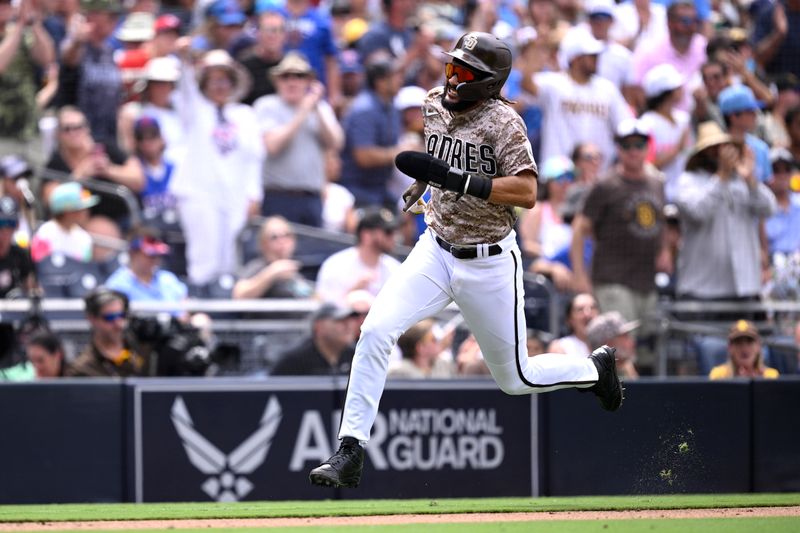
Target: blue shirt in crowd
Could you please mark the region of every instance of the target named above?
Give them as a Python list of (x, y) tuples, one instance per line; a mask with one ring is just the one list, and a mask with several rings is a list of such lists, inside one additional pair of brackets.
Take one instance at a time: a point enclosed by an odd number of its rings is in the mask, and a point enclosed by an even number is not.
[(794, 203), (790, 203), (788, 209), (784, 210), (779, 208), (777, 212), (766, 220), (765, 227), (767, 236), (769, 243), (769, 250), (771, 254), (778, 252), (786, 254), (800, 251), (800, 206)]
[[(541, 132), (543, 117), (542, 107), (535, 105), (527, 104), (521, 109), (519, 113), (526, 125), (528, 138), (531, 143), (534, 157), (537, 161), (539, 160), (541, 141)], [(524, 97), (522, 87), (522, 72), (517, 69), (512, 69), (504, 87), (507, 98), (513, 101), (517, 100), (521, 97)]]
[(755, 159), (755, 167), (754, 171), (758, 182), (765, 183), (771, 181), (773, 174), (772, 167), (769, 156), (769, 147), (764, 141), (752, 134), (745, 134), (745, 141), (754, 153)]
[(155, 169), (147, 165), (142, 160), (142, 167), (144, 171), (146, 181), (144, 189), (140, 192), (140, 197), (143, 207), (146, 211), (159, 212), (169, 208), (174, 208), (177, 202), (174, 196), (169, 190), (168, 186), (175, 167), (173, 163), (166, 161), (165, 160), (160, 168)]
[(359, 55), (363, 59), (368, 57), (375, 52), (379, 50), (385, 50), (391, 53), (393, 57), (402, 57), (414, 39), (414, 33), (410, 28), (396, 29), (383, 21), (372, 24), (370, 28), (358, 41), (357, 48)]
[(171, 272), (160, 269), (156, 271), (150, 284), (143, 284), (126, 265), (116, 270), (104, 284), (111, 289), (117, 290), (127, 295), (130, 301), (146, 301), (179, 302), (187, 298), (188, 290), (186, 285), (178, 279), (176, 275)]
[(331, 18), (317, 9), (311, 8), (297, 18), (294, 17), (283, 7), (280, 11), (286, 19), (286, 50), (296, 50), (305, 55), (320, 81), (326, 84), (325, 58), (329, 56), (338, 56), (338, 50), (334, 40), (331, 22)]
[(373, 91), (364, 90), (354, 100), (349, 111), (343, 119), (343, 125), (346, 141), (342, 156), (342, 171), (340, 183), (354, 195), (358, 206), (371, 205), (384, 205), (394, 207), (397, 200), (388, 192), (387, 185), (392, 175), (394, 167), (393, 163), (378, 167), (362, 168), (356, 163), (353, 152), (356, 148), (371, 147), (391, 147), (397, 145), (401, 127), (400, 115), (391, 102), (387, 104), (381, 101)]

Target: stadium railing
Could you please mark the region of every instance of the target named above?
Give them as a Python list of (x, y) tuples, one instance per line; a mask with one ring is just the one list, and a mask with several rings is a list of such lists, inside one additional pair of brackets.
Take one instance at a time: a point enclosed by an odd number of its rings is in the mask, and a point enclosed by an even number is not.
[[(178, 312), (205, 313), (212, 317), (211, 330), (217, 342), (238, 345), (241, 351), (241, 362), (235, 374), (250, 374), (268, 371), (282, 351), (299, 341), (309, 331), (311, 314), (321, 305), (319, 301), (308, 299), (214, 300), (190, 298), (182, 302), (131, 302), (131, 316), (156, 316)], [(89, 325), (84, 316), (84, 300), (73, 298), (46, 298), (39, 301), (26, 299), (16, 300), (0, 300), (0, 321), (18, 324), (30, 317), (31, 313), (40, 313), (47, 321), (50, 328), (60, 336), (69, 355), (73, 356), (88, 343)], [(457, 306), (451, 305), (435, 317), (441, 321), (448, 321), (458, 314)]]
[[(80, 180), (80, 182), (85, 188), (93, 192), (97, 192), (120, 198), (125, 203), (130, 219), (130, 225), (133, 227), (139, 224), (142, 219), (142, 215), (138, 200), (133, 192), (125, 186), (107, 181), (91, 179)], [(53, 181), (57, 181), (63, 183), (77, 181), (71, 174), (48, 169), (44, 169), (39, 173), (40, 179)]]
[(761, 333), (763, 347), (771, 350), (780, 357), (792, 359), (785, 361), (780, 360), (775, 363), (782, 370), (797, 374), (797, 354), (800, 349), (793, 338), (793, 331), (800, 318), (800, 302), (771, 300), (759, 302), (723, 301), (701, 301), (682, 300), (659, 302), (657, 315), (654, 319), (657, 331), (656, 350), (658, 357), (657, 376), (666, 377), (669, 373), (671, 362), (684, 362), (691, 357), (684, 341), (696, 336), (708, 336), (726, 339), (729, 329), (736, 320), (743, 319), (751, 320)]

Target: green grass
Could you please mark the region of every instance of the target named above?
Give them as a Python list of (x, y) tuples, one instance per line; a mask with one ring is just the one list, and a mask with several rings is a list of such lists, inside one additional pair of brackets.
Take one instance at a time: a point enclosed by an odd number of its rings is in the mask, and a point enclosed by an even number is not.
[(138, 504), (65, 504), (0, 506), (0, 522), (43, 521), (142, 520), (164, 519), (255, 518), (343, 516), (356, 516), (390, 514), (437, 514), (483, 512), (493, 513), (592, 510), (672, 509), (729, 507), (800, 506), (800, 493), (760, 494), (751, 494), (636, 496), (611, 496), (589, 497), (408, 500), (342, 500), (273, 502)]
[[(765, 518), (680, 519), (664, 520), (649, 519), (629, 520), (559, 521), (535, 522), (490, 522), (470, 524), (410, 524), (386, 526), (327, 526), (301, 527), (214, 529), (215, 533), (223, 531), (233, 531), (237, 533), (253, 533), (257, 532), (280, 533), (370, 533), (417, 533), (421, 531), (428, 533), (525, 533), (532, 531), (539, 533), (641, 533), (647, 532), (660, 533), (749, 533), (765, 531), (772, 533), (795, 533), (800, 525), (799, 519), (785, 517)], [(186, 529), (118, 530), (113, 533), (176, 533), (208, 533), (209, 529)]]

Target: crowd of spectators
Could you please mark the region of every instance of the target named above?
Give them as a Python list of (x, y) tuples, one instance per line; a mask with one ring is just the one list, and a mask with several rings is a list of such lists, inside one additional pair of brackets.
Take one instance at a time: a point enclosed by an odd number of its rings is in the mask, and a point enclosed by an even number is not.
[[(174, 302), (224, 286), (229, 298), (313, 298), (330, 305), (313, 316), (311, 336), (304, 341), (322, 360), (305, 361), (298, 351), (276, 368), (325, 368), (324, 373), (347, 370), (346, 346), (357, 340), (355, 321), (372, 298), (398, 263), (392, 254), (396, 244), (412, 245), (425, 226), (423, 217), (400, 212), (400, 194), (409, 181), (393, 167), (394, 157), (403, 150), (424, 150), (421, 105), (426, 92), (444, 81), (445, 52), (465, 30), (490, 31), (513, 46), (516, 58), (504, 93), (524, 119), (539, 168), (540, 198), (533, 210), (520, 213), (518, 232), (527, 268), (550, 279), (567, 308), (563, 332), (547, 349), (584, 356), (599, 342), (618, 342), (626, 376), (653, 374), (656, 364), (651, 344), (658, 297), (707, 302), (758, 302), (768, 299), (797, 299), (800, 285), (800, 0), (625, 0), (373, 0), (159, 0), (0, 0), (0, 296), (9, 297), (47, 289), (35, 281), (38, 265), (67, 261), (89, 265), (109, 290), (87, 310), (93, 341), (76, 361), (67, 361), (57, 341), (38, 340), (31, 360), (40, 376), (85, 372), (138, 373), (147, 365), (128, 347), (124, 324), (129, 299)], [(481, 372), (469, 338), (454, 347), (435, 334), (439, 325), (424, 322), (411, 329), (396, 354), (396, 375), (423, 376)], [(292, 223), (355, 235), (356, 244), (315, 265), (303, 265)], [(719, 375), (728, 347), (744, 343), (721, 335), (695, 337), (699, 372)], [(247, 225), (261, 220), (255, 256), (244, 262), (239, 237)], [(733, 311), (694, 317), (730, 322), (760, 317)], [(60, 359), (46, 365), (44, 352)]]

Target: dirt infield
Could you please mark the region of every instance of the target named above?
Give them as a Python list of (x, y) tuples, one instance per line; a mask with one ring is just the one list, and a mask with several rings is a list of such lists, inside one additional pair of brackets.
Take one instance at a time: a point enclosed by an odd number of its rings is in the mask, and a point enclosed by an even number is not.
[(213, 519), (66, 522), (0, 523), (0, 532), (66, 530), (82, 531), (132, 529), (166, 529), (256, 527), (261, 528), (303, 526), (338, 526), (451, 523), (545, 521), (562, 520), (597, 520), (681, 518), (767, 517), (782, 516), (800, 516), (800, 506), (787, 507), (765, 507), (629, 511), (595, 511), (508, 513), (432, 514), (363, 516), (353, 517), (280, 518), (266, 519)]

